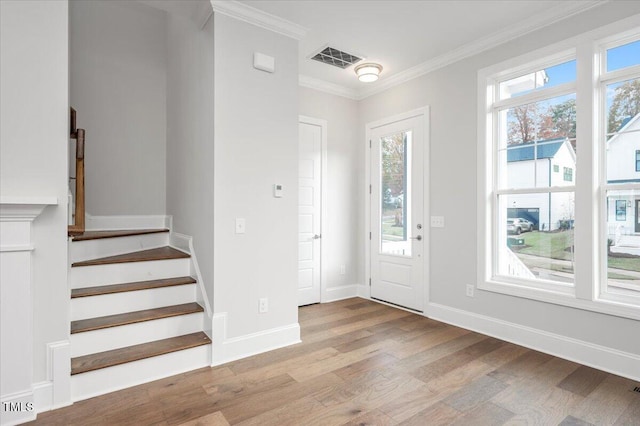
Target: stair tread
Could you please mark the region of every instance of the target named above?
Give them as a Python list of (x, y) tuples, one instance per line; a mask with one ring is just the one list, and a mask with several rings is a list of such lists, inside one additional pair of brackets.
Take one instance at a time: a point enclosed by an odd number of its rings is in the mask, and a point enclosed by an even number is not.
[(192, 348), (203, 345), (210, 344), (212, 340), (203, 332), (198, 332), (190, 334), (112, 350), (78, 357), (71, 359), (71, 375), (78, 374), (123, 364), (169, 353)]
[(91, 331), (130, 324), (189, 314), (203, 312), (202, 306), (195, 302), (144, 310), (106, 316), (73, 321), (71, 323), (71, 334)]
[(144, 235), (148, 234), (169, 232), (169, 229), (135, 229), (131, 230), (112, 230), (90, 231), (86, 231), (80, 234), (73, 235), (72, 241), (84, 241), (98, 239), (112, 238), (129, 236)]
[(189, 258), (190, 255), (174, 248), (167, 246), (163, 247), (139, 251), (89, 260), (72, 263), (72, 267), (100, 265), (135, 262)]
[(193, 284), (197, 282), (193, 277), (187, 276), (179, 277), (163, 279), (116, 284), (81, 288), (71, 290), (71, 299), (76, 298), (101, 295), (125, 292), (159, 288), (182, 285), (189, 284)]

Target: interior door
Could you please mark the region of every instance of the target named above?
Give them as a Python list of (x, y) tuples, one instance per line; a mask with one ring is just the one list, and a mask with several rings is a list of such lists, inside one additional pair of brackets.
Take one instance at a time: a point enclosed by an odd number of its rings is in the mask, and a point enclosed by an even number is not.
[(424, 276), (424, 214), (423, 210), (424, 184), (423, 180), (424, 170), (423, 160), (424, 116), (418, 116), (378, 127), (372, 129), (370, 145), (371, 153), (371, 242), (370, 246), (371, 272), (371, 297), (414, 310), (423, 312)]
[(320, 302), (321, 287), (320, 283), (321, 241), (321, 210), (322, 136), (323, 126), (304, 122), (299, 122), (299, 167), (298, 208), (299, 212), (298, 253), (299, 268), (298, 273), (298, 306)]

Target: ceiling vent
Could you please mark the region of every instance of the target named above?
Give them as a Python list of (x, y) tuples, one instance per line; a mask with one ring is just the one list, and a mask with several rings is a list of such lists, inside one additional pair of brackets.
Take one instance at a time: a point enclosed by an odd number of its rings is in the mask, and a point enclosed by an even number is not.
[(314, 60), (343, 69), (344, 69), (364, 59), (352, 54), (347, 53), (331, 47), (326, 47), (318, 53), (311, 57), (312, 60)]

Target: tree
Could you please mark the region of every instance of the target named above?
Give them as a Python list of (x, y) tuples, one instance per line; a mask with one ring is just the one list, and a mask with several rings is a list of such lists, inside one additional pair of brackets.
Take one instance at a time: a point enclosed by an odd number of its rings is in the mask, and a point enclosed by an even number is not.
[(560, 104), (550, 106), (549, 110), (549, 114), (551, 121), (552, 138), (564, 137), (571, 138), (576, 138), (576, 103), (575, 99), (570, 99)]
[(640, 113), (640, 79), (636, 79), (624, 83), (616, 88), (612, 103), (609, 109), (608, 126), (608, 133), (613, 133), (618, 131), (622, 126), (624, 121)]
[(508, 113), (508, 144), (520, 144), (534, 141), (536, 137), (536, 128), (538, 127), (540, 116), (538, 109), (538, 105), (535, 102), (530, 104), (522, 105), (510, 109)]

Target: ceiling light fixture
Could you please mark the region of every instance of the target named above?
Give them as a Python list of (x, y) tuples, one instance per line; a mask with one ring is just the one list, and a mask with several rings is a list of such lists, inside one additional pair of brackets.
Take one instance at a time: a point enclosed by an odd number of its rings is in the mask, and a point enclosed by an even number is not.
[(378, 64), (374, 63), (365, 63), (355, 67), (355, 73), (357, 74), (358, 78), (361, 82), (372, 82), (376, 81), (379, 77), (379, 75), (382, 70), (382, 66)]

